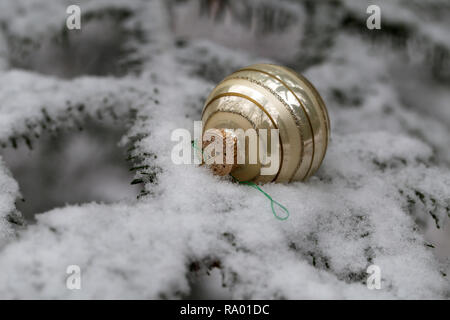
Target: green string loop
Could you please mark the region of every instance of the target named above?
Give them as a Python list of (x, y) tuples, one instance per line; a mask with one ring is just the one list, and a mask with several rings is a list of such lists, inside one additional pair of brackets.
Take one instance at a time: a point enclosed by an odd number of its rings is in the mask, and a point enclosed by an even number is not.
[[(284, 206), (275, 200), (267, 193), (263, 190), (255, 183), (251, 181), (240, 181), (230, 174), (231, 177), (240, 184), (244, 184), (254, 188), (261, 192), (264, 195), (270, 200), (272, 212), (275, 218), (279, 220), (287, 220), (290, 214), (288, 209)], [(281, 208), (285, 213), (285, 216), (279, 216), (276, 212), (275, 207), (274, 209), (274, 204)]]
[[(256, 189), (262, 193), (264, 195), (270, 200), (272, 212), (275, 218), (282, 221), (287, 219), (290, 215), (289, 210), (284, 206), (280, 203), (275, 200), (267, 193), (263, 190), (255, 183), (251, 181), (240, 181), (230, 174), (230, 175), (234, 180), (240, 184), (242, 184), (247, 185)], [(279, 216), (276, 211), (274, 207), (274, 205), (278, 206), (281, 210), (285, 212), (285, 216)], [(203, 151), (197, 147), (197, 144), (195, 140), (192, 143), (193, 148), (201, 152), (202, 156), (202, 158), (204, 158)]]

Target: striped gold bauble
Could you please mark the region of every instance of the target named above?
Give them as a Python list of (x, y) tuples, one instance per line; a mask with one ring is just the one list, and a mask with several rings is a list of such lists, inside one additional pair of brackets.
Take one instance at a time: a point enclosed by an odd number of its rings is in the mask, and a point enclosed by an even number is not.
[(330, 123), (328, 114), (325, 104), (315, 88), (305, 77), (286, 67), (270, 64), (256, 64), (241, 69), (228, 76), (216, 86), (206, 100), (202, 115), (203, 132), (209, 129), (234, 129), (241, 128), (245, 130), (250, 128), (259, 129), (279, 129), (280, 146), (279, 155), (279, 166), (277, 172), (272, 175), (260, 175), (261, 164), (241, 164), (233, 167), (231, 173), (238, 181), (253, 181), (258, 183), (302, 181), (313, 175), (320, 166), (324, 158), (328, 144), (330, 133)]

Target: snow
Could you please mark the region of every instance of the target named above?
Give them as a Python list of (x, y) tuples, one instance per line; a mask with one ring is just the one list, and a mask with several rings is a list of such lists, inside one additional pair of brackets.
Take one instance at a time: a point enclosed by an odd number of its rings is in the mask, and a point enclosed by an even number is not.
[(12, 221), (14, 221), (14, 216), (20, 216), (20, 214), (17, 214), (15, 207), (15, 200), (20, 196), (19, 192), (19, 188), (17, 183), (11, 176), (9, 170), (5, 167), (5, 163), (0, 159), (0, 227), (0, 247), (2, 246), (9, 240), (14, 237), (14, 225)]
[[(392, 70), (401, 58), (401, 52), (389, 57), (361, 37), (346, 31), (337, 31), (332, 48), (323, 61), (307, 68), (304, 73), (318, 88), (329, 107), (332, 130), (332, 137), (326, 157), (318, 173), (306, 183), (268, 184), (262, 188), (291, 211), (287, 221), (274, 220), (268, 200), (253, 188), (213, 176), (206, 168), (173, 164), (170, 159), (171, 150), (170, 133), (177, 128), (193, 129), (193, 121), (200, 119), (202, 103), (217, 81), (235, 68), (261, 61), (278, 61), (271, 55), (266, 58), (203, 39), (191, 39), (181, 48), (173, 45), (170, 30), (164, 24), (164, 6), (154, 1), (151, 10), (139, 1), (132, 1), (128, 8), (140, 11), (133, 19), (142, 20), (144, 11), (156, 19), (146, 18), (141, 24), (145, 32), (159, 31), (152, 41), (135, 44), (143, 60), (141, 74), (120, 77), (104, 76), (83, 76), (68, 80), (10, 67), (0, 74), (0, 140), (11, 147), (11, 137), (17, 137), (17, 143), (25, 143), (24, 136), (34, 140), (33, 135), (52, 128), (77, 125), (87, 115), (96, 118), (99, 114), (130, 119), (129, 132), (120, 143), (131, 143), (136, 147), (130, 154), (143, 158), (138, 164), (150, 168), (135, 174), (144, 180), (146, 193), (137, 200), (125, 200), (107, 204), (88, 203), (57, 208), (36, 216), (37, 223), (17, 228), (7, 217), (16, 212), (14, 202), (19, 196), (18, 185), (8, 172), (5, 162), (0, 162), (0, 298), (93, 299), (126, 298), (184, 298), (192, 288), (192, 278), (213, 268), (219, 268), (225, 286), (233, 298), (340, 299), (444, 299), (450, 297), (449, 256), (437, 258), (420, 229), (418, 220), (443, 229), (448, 222), (450, 209), (450, 152), (448, 146), (450, 120), (441, 109), (449, 106), (439, 91), (426, 87), (437, 112), (428, 112), (419, 106), (406, 104)], [(82, 272), (82, 290), (68, 290), (65, 285), (66, 267), (72, 264), (80, 265)], [(374, 263), (381, 268), (382, 290), (370, 290), (366, 287), (367, 267)], [(49, 14), (58, 7), (47, 4), (43, 13), (34, 13), (28, 6), (30, 17), (24, 16), (14, 24), (13, 34), (32, 32), (20, 24), (33, 23), (34, 15)], [(50, 20), (34, 32), (40, 36), (40, 28), (56, 28)], [(418, 75), (413, 81), (425, 81), (425, 76)], [(400, 16), (408, 17), (417, 13), (409, 11)], [(153, 182), (149, 180), (149, 173), (157, 178)], [(421, 92), (410, 92), (413, 99)], [(11, 19), (3, 13), (0, 19)], [(392, 6), (403, 13), (401, 6)]]

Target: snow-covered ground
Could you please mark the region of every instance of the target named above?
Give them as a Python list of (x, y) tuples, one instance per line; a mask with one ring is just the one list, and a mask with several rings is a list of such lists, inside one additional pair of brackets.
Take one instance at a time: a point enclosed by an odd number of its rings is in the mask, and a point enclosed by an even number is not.
[[(202, 291), (201, 297), (266, 298), (338, 298), (448, 299), (450, 295), (450, 105), (450, 52), (450, 6), (446, 1), (379, 1), (382, 12), (382, 30), (367, 30), (365, 22), (368, 2), (252, 1), (223, 5), (221, 1), (81, 1), (83, 31), (65, 30), (65, 10), (70, 1), (23, 0), (0, 3), (0, 140), (6, 160), (0, 163), (0, 298), (184, 298)], [(323, 96), (330, 114), (332, 131), (328, 152), (319, 172), (306, 183), (268, 184), (262, 188), (291, 211), (287, 221), (274, 220), (268, 200), (253, 188), (233, 183), (230, 179), (216, 177), (203, 167), (172, 164), (170, 133), (177, 128), (193, 129), (193, 121), (199, 120), (204, 100), (214, 85), (234, 69), (258, 62), (273, 62), (288, 65), (307, 76)], [(107, 202), (71, 204), (35, 215), (36, 222), (25, 222), (16, 206), (22, 189), (9, 170), (26, 162), (23, 151), (14, 158), (14, 147), (40, 144), (39, 136), (83, 125), (87, 118), (116, 123), (129, 131), (117, 143), (126, 148), (135, 170), (135, 180), (144, 188), (136, 200), (127, 193), (99, 199)], [(77, 265), (81, 267), (82, 290), (66, 289), (67, 265)], [(381, 267), (381, 290), (369, 290), (366, 285), (368, 265)], [(119, 194), (114, 179), (94, 179), (93, 188)], [(69, 168), (70, 157), (51, 157), (49, 161), (61, 161), (55, 165), (55, 176), (75, 180), (77, 175), (63, 176), (60, 171), (66, 161)], [(70, 150), (87, 154), (90, 144), (85, 141), (78, 150), (71, 139)], [(208, 281), (224, 285), (224, 290), (209, 286)], [(40, 161), (47, 161), (45, 152), (40, 151)], [(45, 193), (36, 188), (34, 198)]]

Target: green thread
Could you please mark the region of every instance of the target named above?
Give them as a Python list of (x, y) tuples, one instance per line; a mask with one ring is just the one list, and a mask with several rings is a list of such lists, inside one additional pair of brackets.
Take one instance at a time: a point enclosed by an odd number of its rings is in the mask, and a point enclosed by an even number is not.
[(202, 149), (197, 147), (197, 143), (196, 140), (192, 140), (192, 144), (193, 148), (200, 152), (202, 156), (202, 158), (201, 156), (202, 160), (206, 162), (205, 155), (204, 156), (203, 151)]
[[(240, 181), (230, 174), (230, 175), (233, 179), (234, 180), (240, 184), (248, 185), (249, 186), (254, 188), (259, 191), (270, 200), (272, 212), (275, 218), (276, 218), (283, 221), (287, 219), (290, 215), (289, 210), (284, 206), (280, 203), (275, 200), (267, 193), (263, 190), (255, 183), (251, 181)], [(285, 216), (279, 216), (276, 212), (275, 207), (274, 209), (274, 204), (281, 208), (286, 214)], [(198, 149), (197, 144), (195, 140), (193, 140), (192, 143), (193, 148), (201, 152), (203, 160), (204, 160), (204, 156), (203, 152), (199, 147)]]

